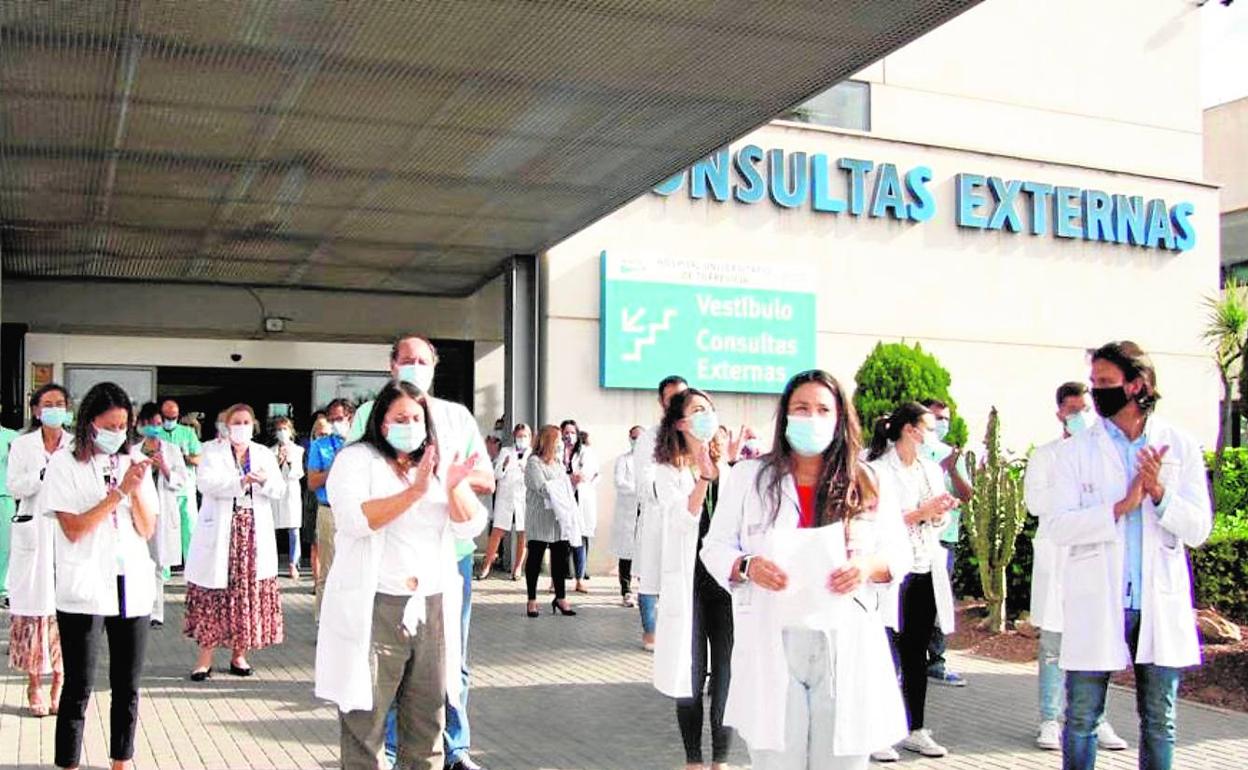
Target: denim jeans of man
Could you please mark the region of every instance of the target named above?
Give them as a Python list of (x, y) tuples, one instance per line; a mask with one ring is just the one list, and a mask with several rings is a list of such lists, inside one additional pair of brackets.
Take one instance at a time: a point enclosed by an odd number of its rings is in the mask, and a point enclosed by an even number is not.
[(1040, 722), (1057, 721), (1064, 710), (1065, 703), (1064, 690), (1065, 686), (1064, 675), (1058, 664), (1060, 657), (1061, 633), (1041, 629), (1037, 661), (1038, 667)]
[[(446, 702), (446, 724), (443, 738), (446, 766), (449, 767), (466, 758), (470, 747), (470, 729), (467, 711), (469, 686), (468, 641), (471, 616), (471, 604), (474, 555), (469, 553), (459, 561), (458, 567), (463, 583), (463, 600), (461, 612), (461, 691), (458, 704), (448, 698)], [(393, 763), (397, 752), (397, 715), (393, 703), (386, 718), (386, 735), (385, 748), (388, 759)]]
[(638, 595), (638, 606), (642, 625), (643, 633), (648, 634), (654, 634), (657, 621), (657, 607), (659, 595), (655, 594), (646, 594), (642, 593)]
[[(1147, 664), (1135, 664), (1136, 697), (1140, 726), (1139, 769), (1144, 770), (1171, 770), (1175, 740), (1175, 718), (1180, 669)], [(1066, 675), (1066, 724), (1063, 733), (1063, 770), (1090, 770), (1095, 767), (1097, 751), (1096, 727), (1103, 717), (1110, 672), (1068, 671)], [(1133, 659), (1137, 654), (1140, 625), (1140, 612), (1127, 609), (1125, 613), (1125, 635)]]

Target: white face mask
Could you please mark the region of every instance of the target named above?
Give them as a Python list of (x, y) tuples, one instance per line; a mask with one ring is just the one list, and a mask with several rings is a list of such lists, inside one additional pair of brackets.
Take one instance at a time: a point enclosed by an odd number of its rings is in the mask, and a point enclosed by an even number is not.
[(331, 427), (334, 433), (341, 437), (345, 438), (350, 433), (350, 423), (346, 420), (338, 420), (331, 423)]
[(276, 437), (279, 442), (283, 444), (288, 444), (291, 440), (291, 433), (289, 429), (284, 428), (276, 430)]
[(413, 363), (398, 366), (398, 379), (416, 386), (420, 391), (428, 393), (432, 385), (434, 376), (434, 366), (429, 364)]
[(231, 442), (237, 445), (249, 443), (253, 435), (253, 425), (249, 423), (247, 424), (233, 424), (229, 426), (229, 437)]
[(515, 448), (517, 451), (522, 453), (528, 450), (530, 445), (530, 439), (526, 436), (515, 437), (514, 444)]

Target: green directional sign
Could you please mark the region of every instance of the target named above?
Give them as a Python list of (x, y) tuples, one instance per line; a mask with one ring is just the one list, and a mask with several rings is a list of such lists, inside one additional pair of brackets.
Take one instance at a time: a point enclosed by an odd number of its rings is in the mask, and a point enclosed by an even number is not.
[(619, 256), (603, 252), (601, 260), (601, 385), (606, 388), (652, 388), (665, 376), (678, 373), (702, 389), (728, 392), (779, 393), (792, 374), (815, 367), (816, 310), (815, 291), (817, 277), (811, 267), (756, 263), (718, 262), (683, 258)]

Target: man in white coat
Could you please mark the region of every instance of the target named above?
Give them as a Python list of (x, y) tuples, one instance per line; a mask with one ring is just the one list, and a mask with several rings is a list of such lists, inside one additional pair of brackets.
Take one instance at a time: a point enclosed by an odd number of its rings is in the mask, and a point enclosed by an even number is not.
[[(1061, 727), (1059, 719), (1064, 707), (1064, 678), (1058, 662), (1060, 656), (1062, 623), (1059, 583), (1063, 550), (1053, 544), (1045, 525), (1051, 521), (1045, 515), (1052, 503), (1055, 467), (1058, 453), (1065, 440), (1082, 432), (1096, 422), (1089, 409), (1087, 386), (1080, 381), (1063, 383), (1056, 391), (1057, 419), (1061, 427), (1061, 437), (1035, 449), (1029, 459), (1025, 479), (1025, 499), (1028, 511), (1041, 519), (1033, 540), (1033, 567), (1031, 587), (1030, 621), (1040, 632), (1038, 663), (1040, 722), (1036, 743), (1039, 748), (1054, 751), (1061, 750)], [(1102, 720), (1097, 729), (1098, 747), (1107, 750), (1121, 750), (1127, 748), (1126, 742), (1118, 736), (1107, 720)]]
[[(654, 486), (654, 453), (659, 427), (656, 423), (639, 436), (633, 448), (634, 476), (640, 514), (634, 563), (639, 581), (638, 602), (643, 630), (643, 649), (653, 652), (662, 566), (662, 521)], [(670, 375), (658, 384), (658, 400), (664, 413), (673, 395), (688, 389), (688, 382), (680, 375)]]
[(639, 509), (636, 486), (633, 452), (639, 438), (644, 431), (643, 426), (635, 425), (629, 429), (629, 449), (618, 457), (614, 465), (613, 480), (615, 493), (611, 543), (613, 552), (618, 560), (618, 571), (622, 605), (630, 608), (635, 605), (632, 590), (632, 567), (637, 547)]
[(1087, 770), (1096, 766), (1097, 726), (1103, 716), (1110, 673), (1134, 665), (1140, 723), (1140, 768), (1167, 770), (1172, 766), (1177, 695), (1181, 668), (1199, 665), (1201, 658), (1195, 623), (1186, 548), (1202, 545), (1212, 528), (1212, 513), (1202, 452), (1193, 438), (1152, 414), (1159, 397), (1154, 366), (1145, 352), (1132, 341), (1106, 343), (1091, 354), (1092, 399), (1101, 422), (1061, 445), (1055, 474), (1053, 505), (1045, 515), (1047, 535), (1066, 552), (1062, 575), (1063, 636), (1059, 664), (1067, 673), (1066, 725), (1063, 735), (1063, 765), (1066, 770)]

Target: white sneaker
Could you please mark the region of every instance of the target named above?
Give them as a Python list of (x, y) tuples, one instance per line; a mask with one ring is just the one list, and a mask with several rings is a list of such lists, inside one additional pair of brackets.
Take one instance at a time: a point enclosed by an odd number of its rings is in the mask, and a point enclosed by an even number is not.
[(897, 762), (900, 760), (900, 754), (892, 747), (888, 747), (874, 752), (870, 755), (871, 760), (882, 763)]
[(1036, 739), (1036, 745), (1041, 749), (1053, 751), (1061, 750), (1062, 740), (1061, 726), (1057, 720), (1045, 721), (1040, 724), (1038, 735)]
[(1128, 749), (1128, 743), (1118, 735), (1110, 723), (1106, 720), (1101, 722), (1096, 731), (1099, 748), (1110, 751), (1118, 751)]
[(901, 747), (909, 751), (917, 753), (927, 757), (945, 757), (948, 753), (946, 748), (936, 743), (927, 729), (913, 730), (908, 737), (902, 741)]

